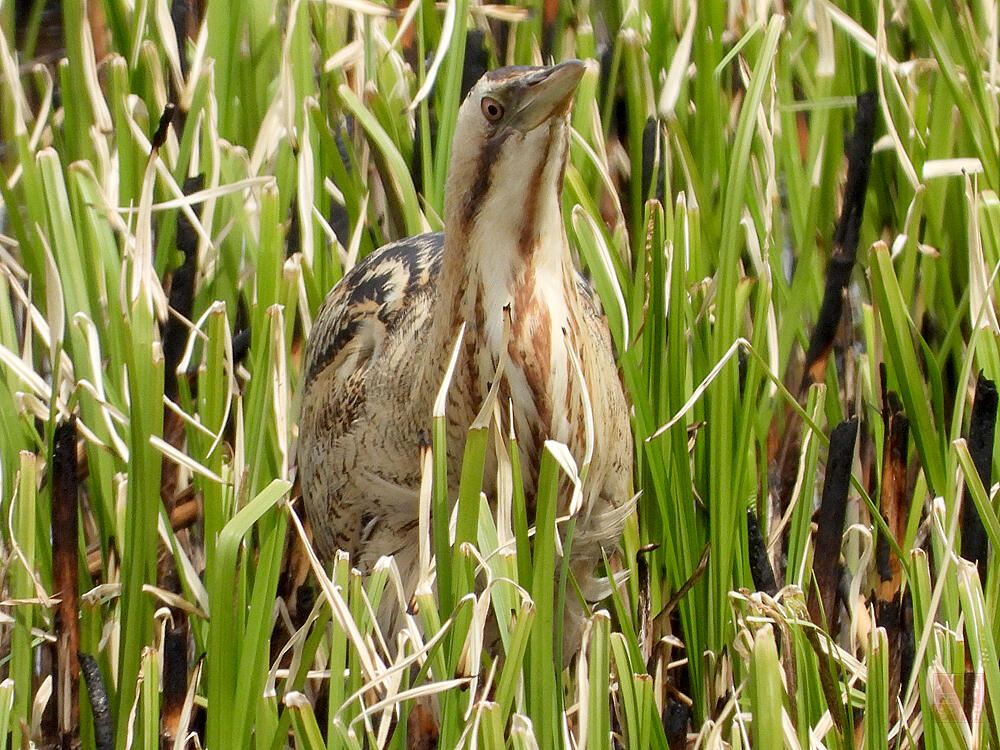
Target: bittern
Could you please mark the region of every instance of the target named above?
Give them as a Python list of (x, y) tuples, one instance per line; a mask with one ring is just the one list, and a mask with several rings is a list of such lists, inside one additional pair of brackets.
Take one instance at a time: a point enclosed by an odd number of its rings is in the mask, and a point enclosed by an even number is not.
[[(529, 505), (545, 440), (564, 442), (581, 465), (588, 450), (585, 398), (591, 403), (593, 432), (589, 467), (572, 543), (570, 566), (579, 581), (590, 581), (602, 548), (616, 545), (629, 509), (633, 453), (628, 407), (619, 378), (609, 328), (587, 283), (574, 267), (561, 210), (561, 191), (569, 150), (569, 111), (585, 64), (573, 59), (553, 67), (507, 67), (486, 73), (472, 88), (458, 113), (445, 191), (444, 232), (411, 237), (382, 247), (351, 269), (329, 293), (316, 318), (306, 348), (298, 460), (305, 506), (319, 554), (329, 560), (338, 548), (350, 552), (354, 566), (365, 572), (383, 555), (394, 555), (403, 574), (418, 568), (419, 435), (429, 432), (433, 405), (461, 327), (466, 325), (447, 399), (449, 476), (457, 483), (467, 431), (487, 395), (505, 345), (506, 357), (498, 392), (505, 420), (513, 417)], [(568, 511), (571, 492), (561, 489), (560, 512)]]

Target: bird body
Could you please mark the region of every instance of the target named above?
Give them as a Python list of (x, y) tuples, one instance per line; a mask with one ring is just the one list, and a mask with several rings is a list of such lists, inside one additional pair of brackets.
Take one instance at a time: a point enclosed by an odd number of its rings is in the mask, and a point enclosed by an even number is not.
[[(579, 463), (592, 456), (572, 552), (574, 572), (585, 577), (600, 557), (600, 549), (618, 541), (630, 499), (632, 447), (627, 405), (619, 380), (609, 331), (589, 288), (573, 266), (560, 208), (560, 192), (568, 151), (570, 101), (583, 70), (582, 62), (574, 61), (551, 68), (506, 68), (486, 74), (469, 94), (459, 113), (446, 188), (445, 232), (408, 238), (381, 248), (349, 271), (323, 302), (307, 344), (298, 459), (305, 503), (318, 552), (329, 560), (336, 548), (349, 551), (356, 566), (367, 571), (381, 555), (395, 554), (399, 570), (416, 570), (420, 435), (429, 431), (433, 404), (461, 329), (465, 327), (446, 401), (449, 476), (457, 482), (467, 430), (485, 400), (503, 353), (507, 357), (498, 391), (504, 414), (513, 416), (530, 503), (543, 444), (550, 439), (565, 443)], [(588, 446), (585, 401), (589, 397), (595, 428)], [(560, 499), (562, 512), (568, 511), (569, 496)], [(509, 337), (503, 332), (509, 315)]]

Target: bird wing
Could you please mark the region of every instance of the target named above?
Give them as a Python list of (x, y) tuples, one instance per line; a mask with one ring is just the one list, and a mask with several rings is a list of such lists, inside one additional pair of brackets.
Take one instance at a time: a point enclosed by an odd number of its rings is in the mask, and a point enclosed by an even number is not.
[(577, 287), (582, 304), (583, 322), (590, 334), (586, 339), (592, 343), (590, 368), (592, 372), (600, 373), (595, 382), (606, 384), (600, 391), (590, 393), (595, 423), (601, 426), (596, 438), (605, 444), (595, 447), (595, 453), (603, 457), (599, 465), (592, 465), (590, 476), (597, 495), (587, 502), (577, 527), (573, 545), (602, 547), (615, 542), (623, 526), (625, 518), (634, 506), (634, 500), (631, 496), (631, 479), (633, 471), (632, 439), (630, 434), (629, 405), (617, 366), (617, 354), (597, 293), (583, 275), (577, 274)]
[(312, 508), (324, 508), (326, 512), (309, 514), (317, 547), (328, 557), (337, 547), (355, 552), (372, 524), (366, 517), (371, 495), (385, 499), (385, 489), (364, 472), (383, 467), (371, 466), (371, 433), (364, 428), (372, 405), (368, 403), (372, 376), (388, 366), (379, 356), (385, 347), (419, 322), (440, 267), (443, 250), (443, 234), (437, 233), (414, 236), (382, 247), (349, 270), (327, 296), (317, 314), (306, 348), (297, 460), (304, 490), (308, 487)]
[(310, 335), (306, 354), (305, 379), (307, 386), (323, 371), (332, 366), (343, 380), (371, 357), (377, 346), (405, 314), (417, 291), (427, 286), (437, 275), (440, 269), (444, 241), (443, 234), (439, 232), (409, 237), (382, 247), (352, 268), (328, 294), (318, 313)]

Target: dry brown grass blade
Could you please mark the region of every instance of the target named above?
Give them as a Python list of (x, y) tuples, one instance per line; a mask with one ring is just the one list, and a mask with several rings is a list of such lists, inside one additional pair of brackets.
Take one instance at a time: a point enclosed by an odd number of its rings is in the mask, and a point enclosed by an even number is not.
[[(885, 434), (883, 448), (883, 465), (880, 490), (880, 510), (897, 544), (902, 548), (908, 519), (910, 500), (907, 459), (909, 423), (894, 392), (887, 392), (883, 415)], [(892, 554), (887, 540), (880, 540), (877, 550), (877, 560), (881, 583), (878, 588), (878, 598), (889, 602), (894, 599), (902, 584), (902, 572), (899, 560)]]
[[(912, 489), (909, 485), (907, 458), (909, 424), (896, 393), (883, 389), (885, 401), (883, 408), (883, 420), (885, 428), (880, 496), (880, 510), (898, 546), (903, 547)], [(881, 580), (876, 588), (875, 607), (877, 624), (886, 630), (889, 663), (888, 668), (889, 722), (894, 723), (897, 717), (897, 698), (901, 684), (903, 668), (903, 645), (907, 640), (912, 641), (912, 625), (905, 622), (906, 605), (901, 592), (903, 580), (901, 564), (891, 550), (889, 541), (880, 536), (876, 548), (877, 569)]]

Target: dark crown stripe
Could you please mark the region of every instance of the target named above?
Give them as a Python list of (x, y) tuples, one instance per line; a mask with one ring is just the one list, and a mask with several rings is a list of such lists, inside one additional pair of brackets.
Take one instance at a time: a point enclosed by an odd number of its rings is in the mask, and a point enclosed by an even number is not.
[(538, 219), (540, 194), (543, 186), (543, 176), (548, 163), (554, 137), (553, 128), (549, 125), (549, 136), (546, 140), (544, 152), (538, 162), (529, 182), (522, 214), (523, 219), (518, 240), (518, 249), (523, 258), (531, 255), (532, 250), (537, 243), (539, 235)]
[(510, 135), (510, 131), (505, 129), (488, 138), (481, 149), (477, 159), (475, 175), (475, 180), (463, 203), (461, 214), (461, 226), (457, 230), (468, 234), (485, 203), (485, 199), (493, 179), (493, 166), (497, 160), (505, 142)]

